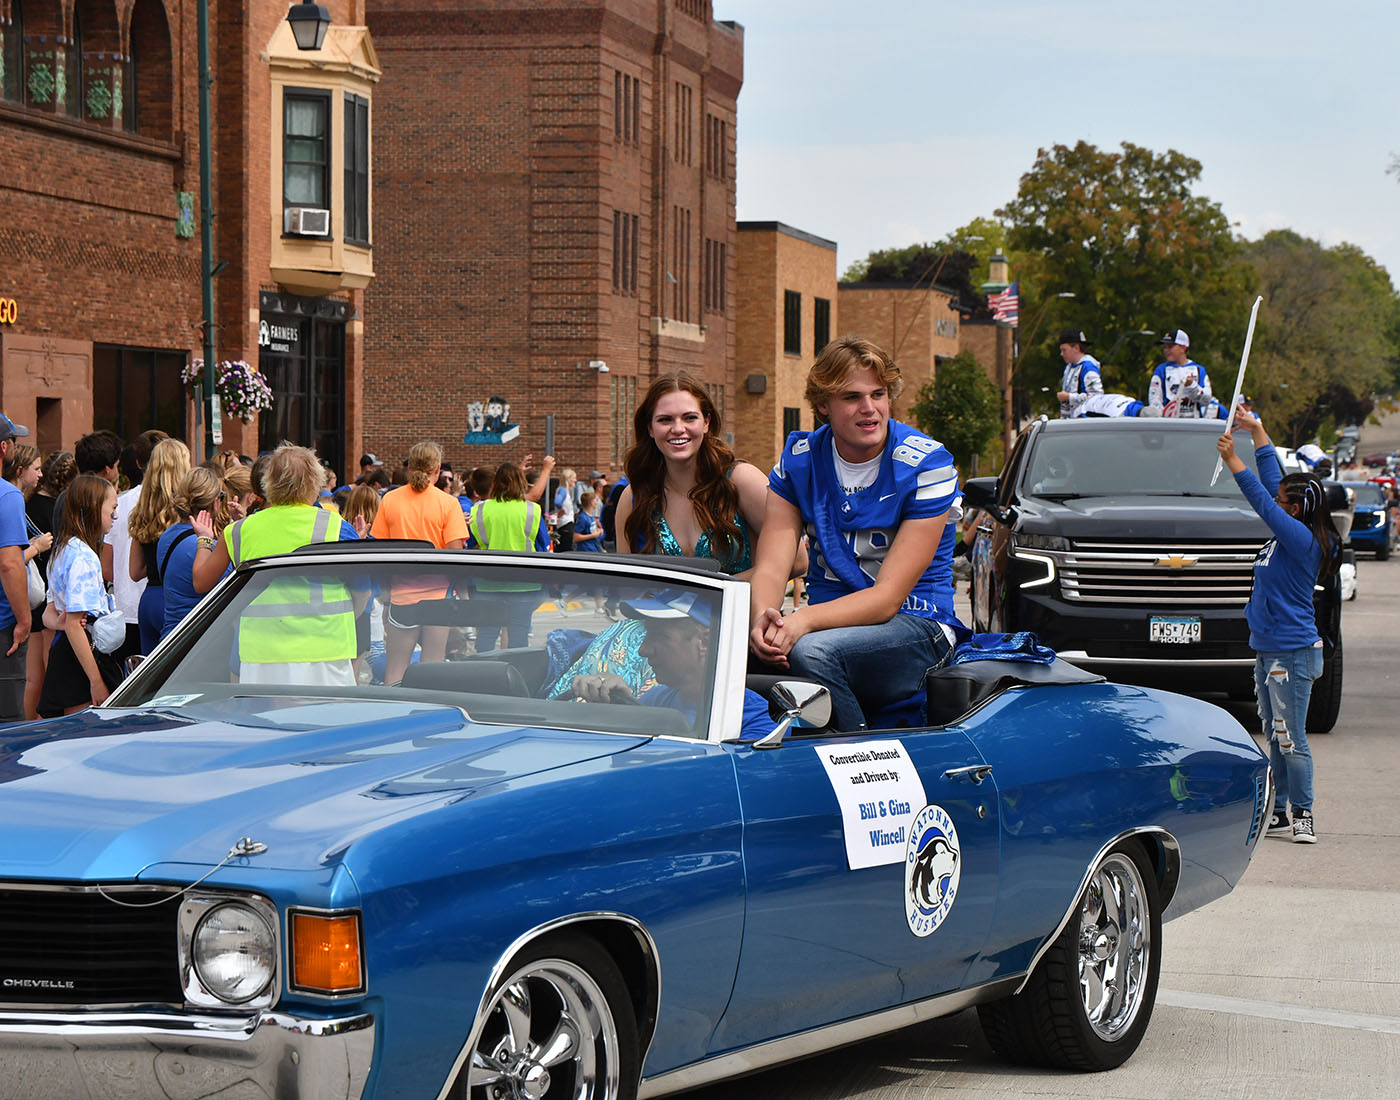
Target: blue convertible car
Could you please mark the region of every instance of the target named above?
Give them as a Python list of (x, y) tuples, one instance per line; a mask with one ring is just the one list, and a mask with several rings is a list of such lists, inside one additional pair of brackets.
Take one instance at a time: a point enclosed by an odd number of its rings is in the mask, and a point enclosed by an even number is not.
[[(1246, 869), (1272, 801), (1267, 761), (1226, 712), (1191, 698), (1105, 682), (1061, 662), (966, 661), (929, 677), (894, 728), (833, 733), (824, 686), (746, 669), (747, 584), (700, 567), (653, 559), (475, 553), (372, 543), (315, 548), (240, 568), (100, 708), (0, 732), (0, 1055), (7, 1097), (523, 1098), (655, 1096), (726, 1078), (975, 1005), (993, 1048), (1014, 1060), (1090, 1071), (1120, 1065), (1144, 1036), (1158, 985), (1163, 921), (1227, 893)], [(381, 623), (392, 647), (417, 637), (447, 660), (416, 661), (391, 685), (374, 659)], [(532, 618), (531, 644), (499, 649), (503, 629)]]

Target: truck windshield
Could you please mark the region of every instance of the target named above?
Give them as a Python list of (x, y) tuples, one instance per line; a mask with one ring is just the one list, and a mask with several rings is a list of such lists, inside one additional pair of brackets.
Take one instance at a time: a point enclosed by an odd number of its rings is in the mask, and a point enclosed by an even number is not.
[[(1044, 431), (1035, 439), (1021, 486), (1026, 494), (1063, 498), (1137, 494), (1239, 498), (1243, 496), (1229, 471), (1224, 469), (1213, 487), (1210, 482), (1218, 455), (1215, 444), (1220, 431), (1175, 425), (1124, 430), (1115, 425), (1084, 424), (1066, 431)], [(1236, 452), (1250, 469), (1257, 472), (1252, 444), (1248, 433), (1235, 433)]]

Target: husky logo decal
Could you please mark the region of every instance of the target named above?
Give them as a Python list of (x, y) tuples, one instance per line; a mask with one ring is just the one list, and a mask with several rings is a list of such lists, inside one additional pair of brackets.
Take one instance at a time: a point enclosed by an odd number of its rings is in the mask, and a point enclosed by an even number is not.
[(911, 930), (916, 936), (927, 937), (941, 925), (954, 904), (960, 878), (961, 854), (956, 829), (949, 815), (938, 805), (926, 805), (912, 822), (906, 853), (905, 892), (906, 917)]

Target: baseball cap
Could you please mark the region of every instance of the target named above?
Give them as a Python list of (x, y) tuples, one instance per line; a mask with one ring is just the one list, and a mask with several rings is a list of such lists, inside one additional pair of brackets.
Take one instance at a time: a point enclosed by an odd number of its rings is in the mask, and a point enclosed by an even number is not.
[(619, 607), (627, 617), (635, 619), (666, 620), (690, 619), (708, 628), (711, 622), (711, 601), (697, 593), (677, 590), (662, 590), (649, 597), (621, 601)]
[(1190, 342), (1188, 335), (1184, 330), (1178, 329), (1173, 329), (1165, 333), (1160, 342), (1165, 345), (1178, 344), (1184, 347), (1188, 347)]
[(0, 412), (0, 442), (21, 437), (27, 437), (30, 433), (27, 427), (15, 423), (6, 415)]
[(375, 466), (382, 465), (377, 456), (372, 453), (365, 453), (360, 457), (359, 464), (361, 466), (371, 465)]
[(1077, 344), (1083, 347), (1090, 347), (1092, 343), (1081, 330), (1066, 330), (1061, 332), (1058, 341), (1059, 344)]
[(590, 480), (596, 480), (604, 476), (600, 471), (596, 469), (591, 471), (589, 476)]

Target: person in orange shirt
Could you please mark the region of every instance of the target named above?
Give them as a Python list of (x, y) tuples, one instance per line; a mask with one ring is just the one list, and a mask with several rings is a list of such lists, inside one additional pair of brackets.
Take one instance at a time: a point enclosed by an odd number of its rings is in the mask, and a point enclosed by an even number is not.
[[(434, 443), (421, 442), (411, 447), (408, 460), (409, 481), (406, 487), (384, 495), (369, 532), (372, 538), (421, 539), (440, 549), (462, 549), (468, 536), (465, 517), (457, 499), (436, 487), (443, 459), (442, 447)], [(386, 652), (385, 684), (398, 683), (409, 665), (415, 646), (421, 644), (421, 661), (438, 662), (444, 661), (449, 627), (409, 625), (411, 614), (396, 615), (394, 611), (428, 599), (442, 599), (447, 593), (447, 578), (431, 575), (397, 580), (390, 589), (385, 638)]]

